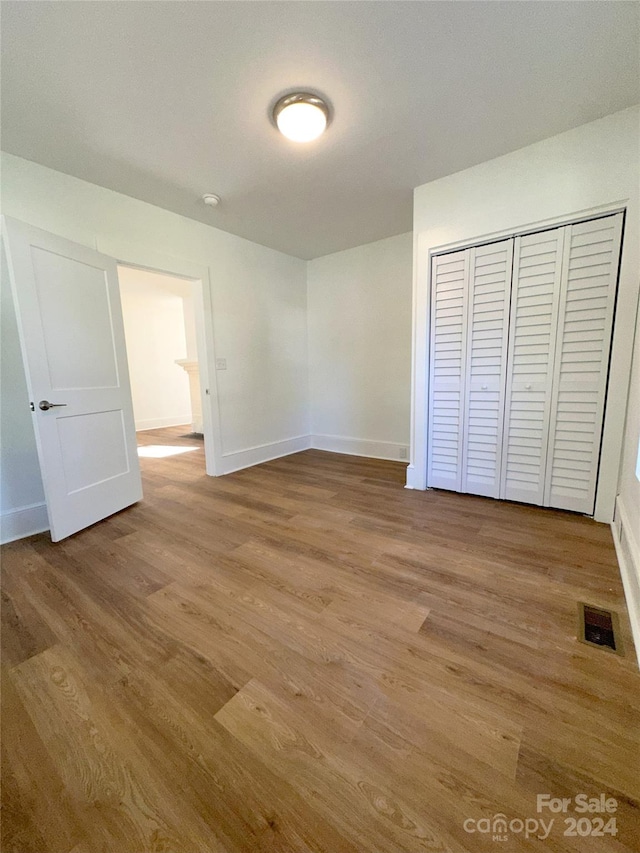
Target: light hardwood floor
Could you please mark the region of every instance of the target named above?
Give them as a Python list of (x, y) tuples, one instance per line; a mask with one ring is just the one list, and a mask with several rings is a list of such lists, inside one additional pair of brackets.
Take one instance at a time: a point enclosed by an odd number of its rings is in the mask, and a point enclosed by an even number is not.
[[(143, 434), (145, 444), (197, 445), (197, 451), (162, 459), (143, 459), (144, 502), (56, 546), (44, 534), (3, 548), (3, 852), (8, 853), (239, 853), (398, 853), (402, 851), (628, 851), (640, 849), (640, 683), (609, 529), (578, 516), (454, 494), (403, 490), (403, 465), (309, 451), (218, 479), (205, 477), (201, 446), (174, 430)], [(536, 794), (570, 798), (582, 793), (616, 798), (617, 837), (564, 837), (564, 814), (536, 813)], [(613, 608), (621, 615), (626, 654), (622, 658), (575, 641), (578, 600)], [(520, 820), (556, 817), (548, 839), (525, 838), (516, 822), (506, 842), (464, 826), (498, 813)]]

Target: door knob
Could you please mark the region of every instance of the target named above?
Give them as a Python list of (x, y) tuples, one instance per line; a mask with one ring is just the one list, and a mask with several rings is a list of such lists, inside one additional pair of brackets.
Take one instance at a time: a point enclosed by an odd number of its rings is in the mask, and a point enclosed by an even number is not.
[(41, 400), (38, 405), (40, 410), (45, 411), (49, 410), (50, 408), (59, 407), (63, 407), (68, 404), (57, 404), (51, 403), (46, 400)]
[(531, 384), (526, 384), (526, 390), (531, 390), (532, 386)]

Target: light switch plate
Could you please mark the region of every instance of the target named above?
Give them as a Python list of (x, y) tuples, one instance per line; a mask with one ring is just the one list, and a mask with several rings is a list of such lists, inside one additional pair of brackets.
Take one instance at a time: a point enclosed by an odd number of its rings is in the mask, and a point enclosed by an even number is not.
[(216, 369), (219, 370), (226, 370), (227, 368), (227, 363), (225, 358), (217, 358), (216, 361)]

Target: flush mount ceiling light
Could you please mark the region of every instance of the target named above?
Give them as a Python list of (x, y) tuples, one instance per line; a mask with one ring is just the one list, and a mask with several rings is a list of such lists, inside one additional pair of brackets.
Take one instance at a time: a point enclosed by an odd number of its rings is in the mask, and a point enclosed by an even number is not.
[(329, 118), (329, 109), (324, 100), (314, 94), (297, 92), (286, 95), (278, 100), (273, 109), (273, 118), (280, 132), (289, 139), (296, 142), (309, 142), (319, 137), (325, 131)]
[(202, 196), (202, 199), (205, 205), (216, 207), (220, 204), (220, 197), (216, 195), (211, 193), (207, 193)]

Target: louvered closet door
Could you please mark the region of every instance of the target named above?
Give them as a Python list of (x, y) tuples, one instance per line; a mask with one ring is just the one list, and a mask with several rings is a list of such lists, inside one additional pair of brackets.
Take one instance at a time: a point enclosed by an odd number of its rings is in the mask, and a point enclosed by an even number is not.
[(544, 500), (545, 472), (552, 396), (553, 358), (556, 339), (564, 229), (553, 230), (517, 237), (514, 246), (514, 263), (512, 287), (502, 469), (501, 498), (541, 505)]
[(461, 491), (498, 498), (500, 491), (500, 481), (510, 299), (513, 247), (513, 239), (470, 249), (465, 398), (462, 479)]
[(588, 513), (593, 513), (603, 418), (621, 238), (622, 214), (569, 226), (565, 230), (565, 244), (556, 350), (550, 433), (546, 469), (544, 505)]
[(466, 363), (467, 294), (468, 290), (470, 249), (434, 257), (432, 262), (430, 368), (428, 468), (428, 486), (460, 491), (462, 478), (464, 376)]

